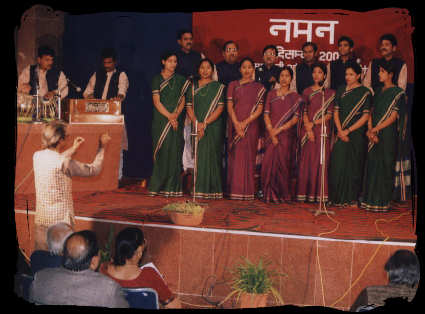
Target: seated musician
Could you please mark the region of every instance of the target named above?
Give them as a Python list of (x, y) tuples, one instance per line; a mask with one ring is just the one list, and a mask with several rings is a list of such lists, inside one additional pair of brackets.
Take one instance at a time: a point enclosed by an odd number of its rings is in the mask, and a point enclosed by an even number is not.
[(129, 84), (128, 78), (125, 72), (116, 67), (116, 54), (114, 49), (107, 48), (103, 50), (101, 55), (102, 59), (102, 67), (92, 75), (86, 88), (83, 94), (83, 98), (110, 99), (115, 99), (123, 101), (126, 95)]
[(37, 64), (27, 66), (21, 73), (18, 78), (18, 91), (25, 94), (36, 95), (38, 86), (39, 92), (39, 96), (43, 97), (46, 101), (52, 99), (59, 91), (62, 99), (68, 95), (68, 89), (67, 80), (65, 74), (54, 66), (55, 51), (45, 45), (38, 48)]
[[(86, 88), (83, 94), (83, 98), (107, 99), (123, 101), (126, 95), (129, 85), (128, 77), (125, 72), (117, 68), (116, 53), (114, 49), (110, 48), (106, 48), (101, 52), (102, 63), (102, 67), (92, 75)], [(120, 155), (120, 159), (118, 179), (121, 180), (123, 176), (123, 150), (128, 150), (128, 141), (126, 129), (124, 125), (124, 133), (121, 146)]]

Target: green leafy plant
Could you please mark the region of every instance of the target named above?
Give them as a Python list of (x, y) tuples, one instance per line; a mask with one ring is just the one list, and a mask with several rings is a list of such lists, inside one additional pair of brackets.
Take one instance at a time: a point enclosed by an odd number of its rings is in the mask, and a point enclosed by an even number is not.
[(111, 252), (114, 238), (114, 227), (111, 223), (109, 231), (108, 239), (103, 248), (99, 249), (100, 253), (100, 264), (105, 263), (103, 262), (108, 262), (110, 261), (112, 256)]
[(186, 200), (188, 201), (171, 203), (163, 207), (163, 210), (169, 212), (175, 212), (187, 214), (197, 215), (201, 215), (204, 211), (205, 209), (205, 205), (200, 205), (199, 203), (193, 202)]
[(240, 297), (243, 293), (252, 294), (272, 294), (277, 304), (283, 305), (284, 302), (279, 293), (273, 286), (275, 278), (279, 276), (287, 276), (284, 274), (276, 272), (278, 271), (268, 269), (268, 268), (272, 261), (265, 261), (265, 263), (261, 257), (256, 265), (245, 257), (241, 257), (242, 261), (233, 268), (230, 272), (232, 276), (231, 282), (232, 292), (220, 303), (223, 303), (236, 294), (237, 299), (236, 302), (238, 302)]

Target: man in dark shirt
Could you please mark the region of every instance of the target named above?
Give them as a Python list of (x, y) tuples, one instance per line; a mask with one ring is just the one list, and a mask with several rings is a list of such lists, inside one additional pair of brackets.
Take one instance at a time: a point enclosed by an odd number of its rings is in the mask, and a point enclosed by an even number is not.
[(202, 59), (206, 57), (203, 54), (196, 51), (192, 50), (193, 40), (193, 33), (189, 30), (180, 30), (177, 35), (177, 41), (180, 47), (180, 49), (176, 52), (177, 56), (177, 65), (176, 72), (182, 75), (187, 78), (189, 78), (197, 75), (197, 67)]
[(345, 77), (345, 66), (347, 62), (356, 62), (353, 53), (354, 42), (351, 38), (346, 36), (341, 36), (338, 41), (338, 51), (340, 55), (338, 59), (330, 62), (327, 67), (327, 77), (325, 81), (325, 87), (335, 90), (340, 86), (346, 84)]
[(239, 65), (237, 61), (239, 52), (239, 48), (236, 42), (232, 41), (228, 41), (223, 45), (222, 52), (224, 60), (216, 65), (217, 76), (217, 80), (223, 84), (228, 86), (231, 81), (237, 80), (241, 78), (241, 75), (239, 71)]
[(301, 96), (304, 90), (304, 89), (312, 85), (313, 85), (312, 70), (312, 66), (317, 60), (318, 48), (316, 44), (312, 42), (305, 42), (302, 47), (303, 55), (303, 61), (299, 64), (297, 64), (294, 73), (294, 77), (291, 83), (291, 90), (296, 90)]
[(263, 49), (263, 53), (264, 63), (263, 65), (255, 69), (255, 80), (263, 84), (267, 91), (271, 90), (274, 87), (279, 75), (281, 68), (275, 65), (275, 61), (278, 54), (278, 51), (275, 45), (268, 45)]

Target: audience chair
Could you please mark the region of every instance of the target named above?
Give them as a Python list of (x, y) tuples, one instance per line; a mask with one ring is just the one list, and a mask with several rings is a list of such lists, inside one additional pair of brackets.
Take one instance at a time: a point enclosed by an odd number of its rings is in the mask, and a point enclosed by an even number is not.
[(27, 301), (29, 301), (29, 292), (31, 284), (33, 280), (33, 276), (27, 275), (29, 274), (25, 274), (19, 273), (21, 274), (15, 274), (15, 292), (18, 296), (23, 298)]
[(158, 296), (157, 292), (151, 288), (122, 288), (126, 295), (126, 298), (129, 304), (130, 308), (149, 309), (159, 309), (159, 305)]

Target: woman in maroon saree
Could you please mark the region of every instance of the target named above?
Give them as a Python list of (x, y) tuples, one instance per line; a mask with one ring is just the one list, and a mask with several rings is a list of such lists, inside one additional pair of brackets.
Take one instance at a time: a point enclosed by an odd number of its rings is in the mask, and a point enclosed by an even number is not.
[[(300, 135), (300, 157), (298, 170), (297, 189), (297, 201), (320, 202), (322, 183), (323, 181), (323, 201), (328, 202), (328, 179), (327, 172), (331, 147), (331, 143), (330, 139), (331, 129), (330, 130), (334, 102), (335, 94), (334, 90), (323, 87), (323, 83), (326, 77), (327, 71), (326, 66), (320, 63), (313, 65), (313, 78), (314, 84), (303, 91), (304, 106), (302, 123)], [(325, 162), (324, 178), (322, 178), (322, 167), (320, 162), (321, 156), (321, 135), (322, 117), (324, 118), (327, 136), (325, 139), (325, 157), (323, 161)]]
[(229, 117), (228, 122), (228, 156), (227, 195), (230, 199), (247, 200), (253, 200), (256, 193), (254, 180), (256, 156), (259, 136), (259, 123), (258, 118), (261, 114), (263, 109), (263, 98), (265, 93), (265, 89), (262, 84), (254, 81), (253, 76), (255, 67), (253, 61), (248, 58), (244, 58), (240, 63), (240, 71), (242, 75), (241, 79), (237, 81), (233, 81), (229, 84), (227, 92), (227, 105)]
[(293, 70), (289, 67), (285, 66), (281, 71), (278, 78), (281, 88), (272, 90), (268, 93), (264, 113), (264, 118), (265, 124), (268, 134), (265, 138), (264, 145), (264, 155), (261, 166), (261, 183), (265, 202), (290, 202), (293, 198), (293, 194), (291, 186), (292, 177), (291, 173), (292, 167), (292, 163), (295, 157), (295, 152), (293, 148), (297, 137), (296, 125), (300, 115), (299, 111), (303, 100), (299, 94), (288, 89), (293, 77)]

